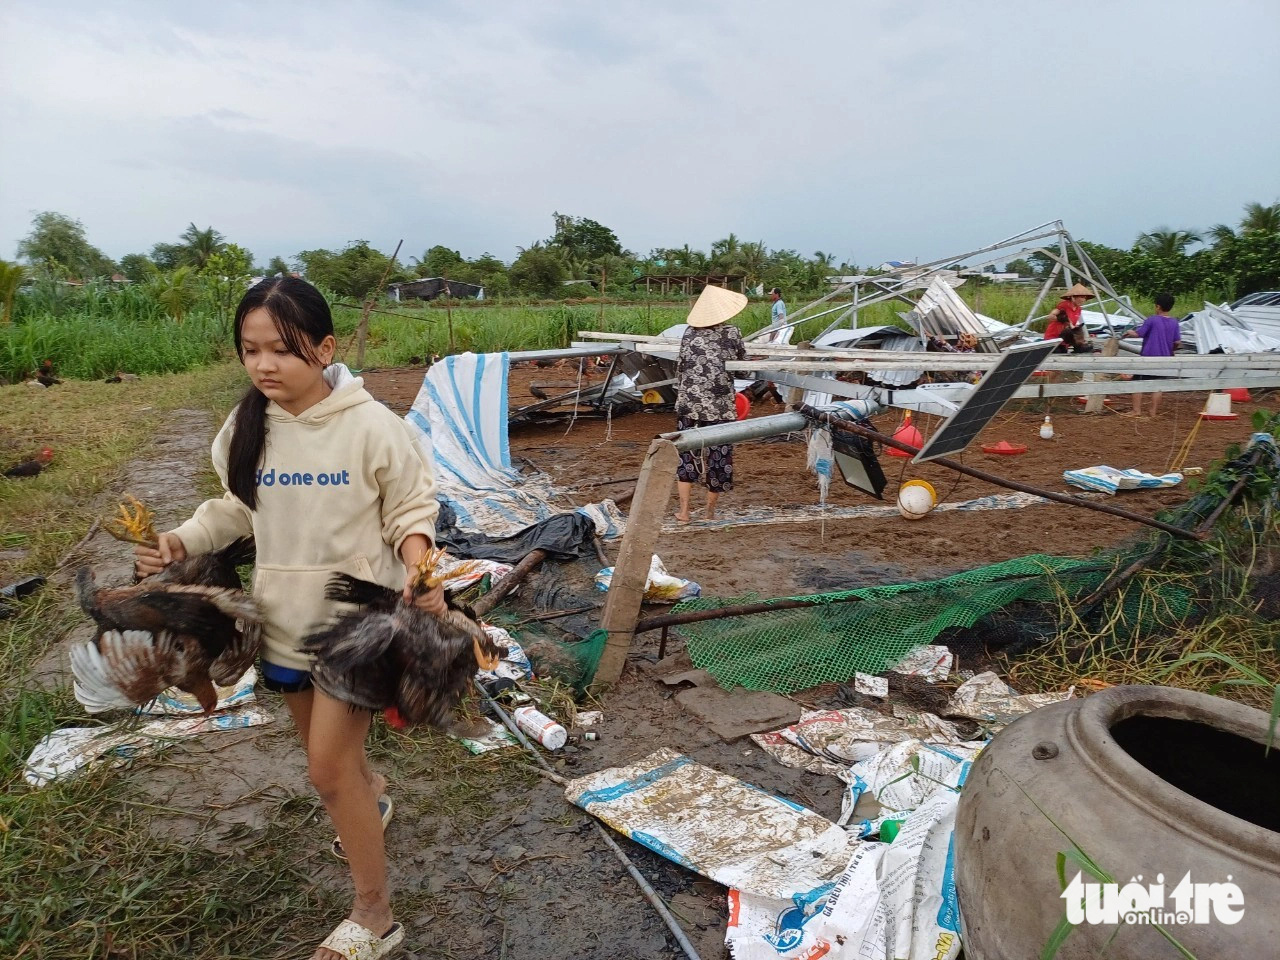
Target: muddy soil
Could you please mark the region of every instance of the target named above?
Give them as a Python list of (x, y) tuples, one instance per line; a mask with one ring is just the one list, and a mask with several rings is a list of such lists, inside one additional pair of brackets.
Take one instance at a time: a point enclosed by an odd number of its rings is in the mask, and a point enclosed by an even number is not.
[[(1149, 528), (1085, 508), (1046, 502), (1020, 509), (972, 512), (936, 512), (913, 522), (897, 516), (821, 521), (816, 512), (812, 522), (699, 529), (701, 505), (695, 489), (693, 523), (683, 527), (674, 522), (675, 495), (657, 551), (670, 573), (700, 582), (705, 593), (726, 596), (753, 593), (774, 596), (929, 578), (1033, 553), (1087, 555), (1144, 535)], [(958, 459), (968, 466), (1061, 493), (1081, 493), (1063, 482), (1062, 471), (1102, 464), (1164, 474), (1194, 428), (1196, 432), (1184, 465), (1206, 467), (1231, 443), (1248, 441), (1252, 410), (1274, 406), (1273, 398), (1231, 405), (1240, 416), (1234, 421), (1200, 420), (1205, 394), (1164, 394), (1160, 419), (1131, 420), (1118, 415), (1130, 406), (1120, 382), (1110, 412), (1087, 416), (1073, 398), (1010, 404)], [(607, 420), (582, 413), (575, 419), (511, 428), (511, 455), (548, 472), (580, 502), (620, 495), (632, 488), (650, 439), (675, 427), (672, 413), (642, 412)], [(817, 507), (817, 479), (805, 469), (806, 448), (799, 438), (742, 443), (735, 448), (735, 488), (719, 500), (722, 517), (744, 508)], [(899, 484), (916, 477), (931, 482), (942, 502), (957, 502), (1009, 491), (934, 465), (912, 466), (906, 458), (880, 457), (887, 479), (884, 504), (895, 505)], [(367, 388), (398, 413), (408, 409), (425, 374), (421, 367), (365, 372)], [(573, 387), (578, 367), (568, 363), (558, 368), (517, 367), (510, 375), (510, 406), (532, 403), (531, 384)], [(1107, 501), (1148, 517), (1188, 499), (1186, 483), (1176, 488), (1125, 492)], [(832, 482), (827, 503), (835, 508), (874, 505), (878, 502), (836, 478)], [(980, 447), (1003, 441), (1028, 447), (1025, 455), (985, 455)], [(877, 428), (892, 434), (902, 418), (896, 410), (873, 418)], [(1056, 437), (1044, 441), (1037, 435), (1046, 413), (1051, 415)], [(784, 412), (780, 404), (755, 403), (752, 417)], [(924, 415), (915, 422), (927, 438), (941, 421)], [(600, 382), (604, 373), (593, 371), (583, 382)]]
[[(582, 816), (564, 803), (560, 787), (520, 768), (527, 758), (512, 750), (498, 760), (471, 758), (460, 745), (433, 735), (394, 737), (380, 731), (374, 756), (390, 777), (399, 812), (386, 833), (394, 899), (407, 929), (405, 957), (662, 958), (682, 956), (660, 920)], [(695, 524), (663, 534), (658, 551), (671, 572), (700, 581), (706, 593), (775, 595), (933, 576), (1037, 551), (1084, 554), (1141, 532), (1125, 521), (1073, 507), (1046, 505), (994, 513), (936, 513), (916, 523), (896, 518), (702, 530)], [(319, 884), (346, 900), (347, 872), (327, 853), (332, 831), (314, 796), (282, 702), (271, 693), (259, 693), (278, 719), (266, 727), (182, 743), (159, 762), (142, 762), (124, 775), (155, 804), (175, 811), (152, 825), (225, 851), (252, 843), (285, 806), (313, 809), (287, 840)], [(839, 812), (840, 782), (780, 766), (746, 739), (727, 744), (683, 711), (669, 689), (637, 669), (656, 659), (657, 637), (640, 638), (623, 681), (606, 699), (599, 741), (574, 743), (555, 763), (565, 776), (635, 760), (662, 746), (676, 747), (701, 762), (834, 817)], [(966, 463), (1062, 491), (1061, 470), (1100, 463), (1162, 472), (1194, 423), (1204, 397), (1166, 395), (1165, 417), (1155, 422), (1079, 414), (1074, 404), (1060, 401), (1053, 412), (1058, 439), (1043, 442), (1036, 435), (1043, 409), (1008, 410), (980, 439), (1028, 444), (1028, 454), (1007, 459), (967, 453)], [(512, 429), (511, 450), (576, 491), (579, 503), (629, 490), (650, 438), (675, 426), (670, 414), (640, 413), (607, 421), (590, 418)], [(122, 487), (151, 501), (165, 524), (187, 516), (199, 500), (193, 480), (206, 465), (214, 424), (194, 413), (175, 422), (144, 460), (131, 464)], [(803, 443), (779, 441), (744, 444), (738, 449), (738, 485), (721, 506), (810, 506), (818, 501), (815, 480), (805, 471)], [(724, 890), (619, 837), (634, 862), (675, 910), (704, 959), (723, 958)], [(512, 618), (598, 599), (590, 584), (597, 562), (547, 568), (515, 602)], [(899, 482), (912, 477), (927, 478), (947, 501), (999, 492), (934, 467), (912, 468), (886, 458), (891, 503)], [(1186, 463), (1206, 466), (1230, 442), (1247, 438), (1250, 404), (1237, 404), (1239, 422), (1203, 422)], [(422, 383), (423, 368), (366, 372), (366, 383), (375, 396), (403, 414)], [(85, 549), (103, 581), (129, 579), (129, 549), (100, 535)], [(511, 381), (512, 404), (530, 402), (529, 383), (573, 382), (576, 368), (514, 370)], [(1123, 505), (1148, 514), (1186, 498), (1185, 490), (1126, 494)], [(860, 492), (833, 483), (831, 504), (849, 507), (872, 502)], [(589, 615), (538, 627), (549, 635), (590, 629)], [(838, 690), (827, 686), (796, 697), (809, 706), (836, 705)], [(61, 653), (47, 662), (46, 678), (59, 676)], [(755, 416), (781, 410), (760, 403)], [(886, 414), (876, 422), (891, 428), (896, 418)]]

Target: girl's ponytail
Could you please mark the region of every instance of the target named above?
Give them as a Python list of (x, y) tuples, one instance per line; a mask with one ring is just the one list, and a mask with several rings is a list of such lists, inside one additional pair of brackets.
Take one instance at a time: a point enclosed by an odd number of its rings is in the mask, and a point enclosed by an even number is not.
[(254, 386), (250, 386), (236, 410), (228, 460), (227, 477), (228, 490), (252, 510), (256, 508), (256, 475), (261, 462), (266, 440), (266, 414), (268, 398)]

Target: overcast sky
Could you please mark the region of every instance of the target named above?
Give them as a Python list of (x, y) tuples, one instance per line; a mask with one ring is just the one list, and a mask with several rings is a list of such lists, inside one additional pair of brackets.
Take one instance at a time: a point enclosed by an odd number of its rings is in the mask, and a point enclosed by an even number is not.
[(175, 239), (189, 222), (212, 226), (266, 260), (363, 238), (388, 253), (402, 237), (409, 255), (441, 242), (471, 258), (487, 250), (510, 262), (519, 247), (551, 234), (553, 210), (606, 223), (635, 252), (687, 242), (703, 249), (727, 233), (810, 254), (817, 248), (861, 264), (959, 253), (1057, 217), (1083, 238), (1127, 247), (1143, 229), (1237, 223), (1243, 203), (1280, 200), (1280, 3), (1275, 0), (1049, 0), (761, 2), (420, 2), (0, 3), (0, 257), (12, 257), (35, 211), (55, 210), (83, 220), (89, 239), (114, 258)]

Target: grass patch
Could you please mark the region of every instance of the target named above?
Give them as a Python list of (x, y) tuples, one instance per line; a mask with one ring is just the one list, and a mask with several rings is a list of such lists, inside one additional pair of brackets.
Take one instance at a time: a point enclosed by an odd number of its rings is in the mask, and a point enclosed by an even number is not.
[(0, 449), (11, 463), (27, 459), (46, 444), (54, 450), (54, 461), (37, 477), (18, 479), (0, 478), (0, 530), (4, 531), (5, 547), (26, 552), (0, 557), (0, 583), (20, 574), (48, 572), (71, 545), (82, 537), (92, 523), (94, 500), (117, 480), (120, 468), (143, 450), (164, 418), (174, 409), (201, 408), (219, 416), (231, 407), (244, 381), (239, 364), (224, 363), (183, 374), (152, 377), (126, 383), (68, 382), (44, 390), (22, 385), (0, 387), (0, 404), (6, 412), (0, 431)]

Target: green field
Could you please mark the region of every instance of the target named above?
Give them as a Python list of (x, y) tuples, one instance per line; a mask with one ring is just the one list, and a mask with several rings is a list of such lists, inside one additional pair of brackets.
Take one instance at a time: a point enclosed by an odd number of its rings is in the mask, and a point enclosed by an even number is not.
[[(178, 324), (139, 289), (85, 289), (55, 301), (43, 300), (18, 311), (14, 323), (0, 328), (0, 380), (14, 383), (31, 374), (44, 359), (53, 359), (59, 376), (74, 379), (99, 379), (119, 371), (143, 375), (182, 372), (232, 358), (229, 316), (204, 306), (194, 309)], [(564, 347), (583, 330), (652, 335), (684, 320), (690, 302), (665, 302), (509, 304), (499, 302), (444, 306), (382, 303), (371, 315), (365, 367), (405, 365), (411, 358), (450, 353), (450, 324), (454, 351), (486, 352)], [(1034, 289), (982, 286), (960, 288), (960, 293), (976, 310), (1007, 323), (1022, 322), (1035, 298)], [(354, 367), (356, 352), (353, 339), (360, 313), (354, 307), (334, 306), (340, 356)], [(859, 325), (903, 324), (896, 311), (908, 309), (906, 304), (880, 303), (860, 310)], [(768, 323), (769, 303), (754, 300), (736, 321), (745, 334)], [(836, 317), (832, 314), (800, 325), (794, 338), (796, 342), (816, 336)], [(1151, 305), (1135, 298), (1139, 310)]]

